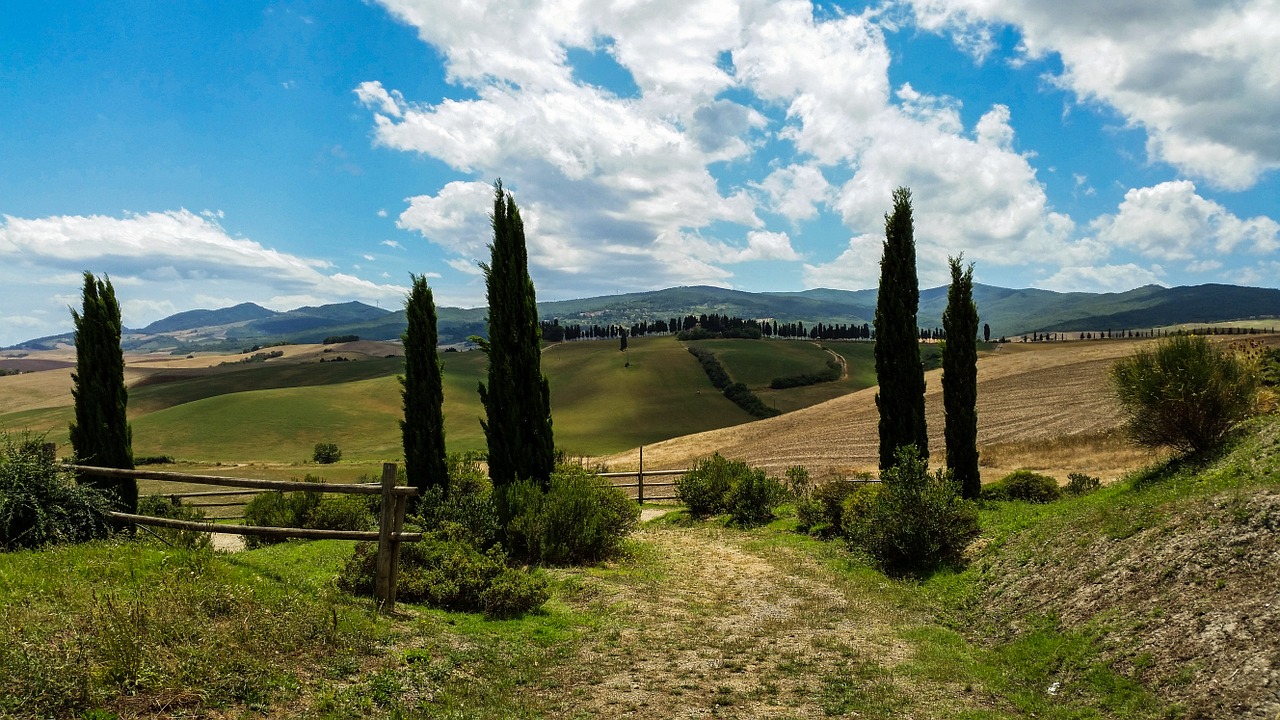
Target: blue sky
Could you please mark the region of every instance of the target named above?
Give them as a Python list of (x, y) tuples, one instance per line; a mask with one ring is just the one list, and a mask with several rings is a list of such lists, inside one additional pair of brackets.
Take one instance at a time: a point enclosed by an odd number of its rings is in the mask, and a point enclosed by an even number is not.
[(400, 307), (411, 273), (426, 274), (441, 305), (481, 306), (492, 180), (500, 176), (523, 209), (538, 299), (552, 300), (697, 283), (761, 291), (874, 287), (891, 189), (913, 188), (921, 285), (944, 284), (946, 257), (963, 252), (982, 284), (1114, 292), (1150, 283), (1280, 285), (1280, 16), (1271, 0), (1053, 3), (1040, 0), (922, 0), (861, 4), (728, 0), (572, 1), (540, 3), (319, 0), (293, 3), (25, 3), (0, 18), (0, 346), (68, 329), (83, 269), (111, 275), (130, 327), (183, 310), (253, 301), (277, 309), (350, 300)]

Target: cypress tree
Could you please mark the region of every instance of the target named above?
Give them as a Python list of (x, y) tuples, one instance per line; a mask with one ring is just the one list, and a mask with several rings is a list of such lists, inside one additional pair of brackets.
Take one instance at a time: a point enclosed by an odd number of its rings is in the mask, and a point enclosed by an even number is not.
[(929, 456), (924, 406), (925, 380), (918, 342), (917, 316), (919, 300), (910, 190), (902, 186), (893, 192), (893, 213), (885, 215), (885, 235), (874, 325), (876, 339), (874, 351), (879, 391), (875, 397), (879, 413), (879, 458), (881, 471), (893, 467), (897, 448), (914, 444), (924, 460)]
[(424, 492), (431, 487), (440, 487), (447, 492), (448, 486), (444, 423), (442, 409), (443, 397), (442, 366), (437, 349), (437, 316), (432, 292), (424, 277), (411, 275), (412, 287), (405, 307), (408, 326), (402, 337), (405, 353), (405, 375), (399, 378), (402, 389), (404, 419), (400, 423), (402, 433), (406, 472), (409, 484)]
[(951, 282), (948, 292), (948, 303), (943, 315), (943, 325), (946, 339), (942, 354), (942, 382), (945, 417), (946, 464), (960, 484), (963, 498), (976, 499), (980, 493), (981, 485), (978, 461), (976, 400), (977, 396), (977, 353), (978, 313), (973, 297), (973, 264), (961, 271), (962, 257), (949, 258)]
[[(134, 468), (131, 444), (132, 432), (127, 420), (128, 393), (124, 380), (124, 361), (120, 343), (122, 330), (120, 311), (110, 279), (99, 280), (86, 270), (84, 277), (81, 312), (71, 311), (75, 330), (76, 368), (72, 375), (72, 391), (75, 417), (69, 428), (70, 439), (77, 461), (99, 467), (130, 469)], [(118, 506), (123, 512), (136, 513), (138, 493), (136, 480), (85, 476), (83, 482), (115, 493)]]
[(540, 368), (541, 332), (537, 311), (534, 286), (529, 276), (524, 229), (519, 210), (510, 193), (504, 191), (500, 180), (495, 183), (494, 209), (491, 217), (494, 236), (490, 264), (481, 264), (487, 287), (489, 338), (479, 344), (489, 358), (488, 384), (480, 383), (479, 394), (487, 416), (481, 423), (487, 440), (489, 473), (497, 489), (520, 479), (533, 479), (548, 488), (555, 461), (548, 383)]

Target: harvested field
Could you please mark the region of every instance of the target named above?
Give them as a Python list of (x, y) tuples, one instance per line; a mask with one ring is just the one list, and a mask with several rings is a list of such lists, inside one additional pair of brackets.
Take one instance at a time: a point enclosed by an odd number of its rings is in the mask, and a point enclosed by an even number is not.
[[(1007, 344), (979, 358), (979, 448), (984, 453), (983, 472), (989, 480), (1026, 466), (1064, 478), (1068, 472), (1085, 472), (1111, 480), (1129, 470), (1156, 460), (1156, 455), (1127, 446), (1119, 435), (1120, 415), (1109, 389), (1106, 374), (1113, 360), (1129, 354), (1149, 339), (1041, 344)], [(644, 447), (646, 468), (679, 468), (715, 452), (778, 472), (792, 465), (803, 465), (817, 476), (875, 470), (878, 460), (878, 411), (875, 404), (875, 387), (777, 417), (674, 439)], [(934, 463), (942, 461), (944, 419), (942, 410), (941, 371), (927, 372), (926, 412)], [(639, 463), (637, 450), (599, 458), (612, 469), (633, 468)]]

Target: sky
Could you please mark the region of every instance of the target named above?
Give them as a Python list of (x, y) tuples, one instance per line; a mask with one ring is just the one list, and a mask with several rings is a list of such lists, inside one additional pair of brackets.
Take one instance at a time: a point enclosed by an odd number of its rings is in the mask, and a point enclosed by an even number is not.
[(0, 20), (0, 346), (68, 330), (85, 270), (112, 278), (126, 327), (139, 327), (179, 311), (254, 302), (276, 310), (354, 300), (399, 309), (414, 273), (428, 278), (438, 305), (482, 306), (494, 181), (500, 178), (521, 208), (539, 301), (702, 284), (757, 291), (874, 287), (893, 188), (912, 189), (920, 286), (945, 285), (948, 258), (962, 253), (980, 284), (1115, 293), (1151, 283), (1169, 286), (1220, 283), (1280, 286), (1280, 0), (897, 0), (839, 3), (798, 0), (466, 0), (312, 0), (308, 2), (49, 2), (13, 4)]

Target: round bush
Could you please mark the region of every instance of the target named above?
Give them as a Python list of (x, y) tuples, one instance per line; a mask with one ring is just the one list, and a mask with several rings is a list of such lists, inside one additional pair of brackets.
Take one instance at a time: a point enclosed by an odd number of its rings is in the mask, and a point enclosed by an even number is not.
[(706, 517), (725, 512), (729, 509), (728, 495), (737, 477), (751, 471), (746, 463), (731, 461), (716, 453), (710, 458), (696, 462), (692, 469), (677, 479), (675, 485), (677, 496), (686, 506), (690, 514), (695, 517)]
[(867, 551), (886, 572), (901, 573), (924, 571), (943, 563), (959, 561), (965, 547), (979, 533), (978, 512), (974, 503), (961, 497), (958, 485), (948, 471), (940, 470), (932, 474), (914, 446), (902, 446), (895, 455), (896, 464), (882, 473), (878, 490), (859, 490), (847, 504), (851, 514), (845, 523), (850, 543)]
[(983, 499), (994, 500), (1012, 500), (1045, 503), (1057, 500), (1061, 495), (1061, 490), (1055, 478), (1028, 470), (1017, 470), (1007, 475), (999, 480), (984, 487), (981, 495)]
[(1258, 378), (1250, 363), (1212, 343), (1204, 336), (1188, 335), (1168, 338), (1159, 342), (1154, 349), (1145, 349), (1115, 362), (1110, 372), (1113, 389), (1127, 418), (1123, 427), (1134, 443), (1147, 447), (1168, 447), (1180, 452), (1199, 452), (1218, 446), (1233, 426), (1253, 411)]
[[(450, 610), (483, 612), (490, 617), (513, 617), (541, 606), (550, 596), (545, 578), (508, 566), (506, 556), (498, 546), (482, 552), (455, 526), (426, 534), (422, 541), (401, 544), (397, 596), (399, 600)], [(374, 543), (360, 543), (338, 577), (338, 588), (353, 594), (373, 595), (378, 547)]]
[(507, 546), (513, 555), (528, 562), (552, 565), (563, 565), (602, 560), (617, 553), (626, 537), (637, 525), (640, 513), (639, 505), (621, 490), (614, 487), (594, 473), (577, 466), (562, 466), (553, 473), (546, 491), (535, 481), (519, 481), (502, 489), (501, 502), (505, 503), (510, 518), (505, 528)]

